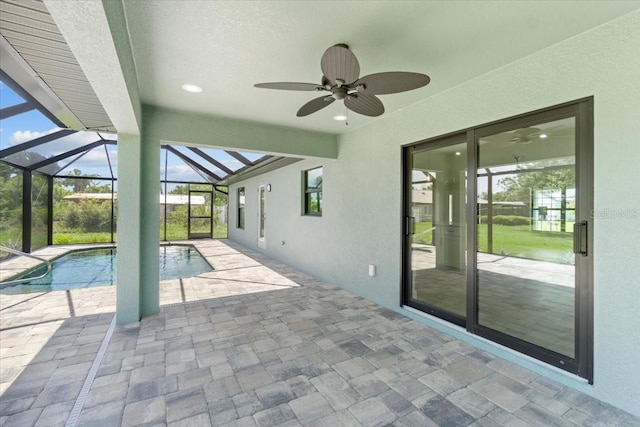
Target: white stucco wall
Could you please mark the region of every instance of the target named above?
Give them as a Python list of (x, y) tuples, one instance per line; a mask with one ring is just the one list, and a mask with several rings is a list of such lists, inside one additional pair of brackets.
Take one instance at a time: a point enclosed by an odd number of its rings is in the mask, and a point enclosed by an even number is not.
[[(640, 186), (637, 182), (640, 158), (640, 11), (620, 18), (394, 113), (386, 115), (363, 128), (350, 131), (339, 138), (338, 160), (307, 160), (231, 187), (231, 209), (235, 208), (235, 190), (239, 185), (247, 187), (246, 227), (243, 231), (235, 229), (235, 212), (230, 217), (230, 238), (256, 248), (257, 218), (257, 185), (261, 182), (272, 184), (272, 192), (267, 194), (267, 253), (293, 266), (414, 318), (419, 316), (400, 309), (401, 229), (401, 145), (584, 97), (593, 96), (595, 109), (595, 210), (601, 215), (593, 220), (594, 256), (595, 379), (593, 387), (575, 378), (468, 335), (463, 331), (428, 319), (423, 321), (499, 354), (632, 413), (640, 415), (640, 370), (636, 367), (640, 349), (640, 248)], [(300, 172), (316, 166), (324, 166), (324, 215), (320, 218), (301, 216)], [(368, 277), (368, 264), (377, 265), (377, 277)]]

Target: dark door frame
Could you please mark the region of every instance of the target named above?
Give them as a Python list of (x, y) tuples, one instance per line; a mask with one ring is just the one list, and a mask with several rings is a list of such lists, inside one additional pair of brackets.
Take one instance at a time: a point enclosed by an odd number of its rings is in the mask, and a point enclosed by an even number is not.
[[(188, 202), (187, 211), (188, 221), (187, 228), (188, 240), (195, 239), (212, 238), (214, 233), (214, 193), (215, 191), (213, 185), (210, 185), (210, 190), (197, 189), (193, 190), (191, 188), (191, 184), (188, 184)], [(191, 204), (192, 194), (210, 194), (209, 209), (209, 215), (204, 215), (192, 216), (191, 209)], [(192, 233), (191, 226), (191, 219), (209, 219), (210, 233)], [(203, 184), (196, 184), (201, 187)]]
[[(488, 339), (587, 379), (589, 383), (593, 381), (593, 222), (590, 216), (593, 205), (593, 166), (594, 160), (593, 137), (593, 97), (588, 97), (500, 120), (402, 146), (402, 192), (403, 196), (401, 233), (402, 237), (401, 306), (409, 306), (466, 328), (468, 332)], [(433, 307), (410, 300), (411, 270), (411, 245), (413, 230), (413, 221), (411, 217), (411, 207), (412, 157), (414, 153), (462, 142), (460, 138), (467, 140), (467, 201), (477, 201), (478, 139), (482, 137), (518, 128), (571, 117), (575, 118), (576, 192), (578, 192), (575, 223), (584, 225), (577, 230), (582, 239), (576, 253), (575, 322), (575, 357), (571, 358), (478, 324), (477, 250), (467, 250), (467, 309), (466, 318), (455, 316)], [(467, 248), (477, 248), (477, 203), (467, 203)]]

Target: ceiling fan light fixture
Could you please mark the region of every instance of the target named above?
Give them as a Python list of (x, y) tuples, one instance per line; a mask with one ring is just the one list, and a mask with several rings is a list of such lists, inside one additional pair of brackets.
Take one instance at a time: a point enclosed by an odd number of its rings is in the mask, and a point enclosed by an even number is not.
[(347, 120), (347, 116), (342, 114), (338, 114), (338, 115), (333, 116), (333, 120), (340, 121), (345, 121)]
[(541, 133), (539, 136), (540, 139), (545, 139), (549, 136), (545, 133)]
[(196, 85), (187, 83), (182, 85), (182, 89), (188, 92), (193, 93), (199, 93), (203, 92), (203, 89)]

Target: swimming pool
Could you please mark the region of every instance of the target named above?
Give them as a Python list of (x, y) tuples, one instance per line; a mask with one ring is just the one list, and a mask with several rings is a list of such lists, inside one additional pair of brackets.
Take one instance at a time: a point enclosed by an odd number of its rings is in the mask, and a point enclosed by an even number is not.
[[(41, 292), (113, 285), (116, 280), (116, 248), (96, 248), (73, 251), (53, 260), (51, 273), (45, 278), (0, 289), (0, 293), (15, 294)], [(160, 280), (167, 280), (191, 277), (213, 270), (211, 266), (192, 245), (172, 245), (170, 246), (161, 246), (159, 252)], [(43, 265), (35, 269), (22, 274), (16, 278), (36, 277), (43, 274), (47, 267)]]

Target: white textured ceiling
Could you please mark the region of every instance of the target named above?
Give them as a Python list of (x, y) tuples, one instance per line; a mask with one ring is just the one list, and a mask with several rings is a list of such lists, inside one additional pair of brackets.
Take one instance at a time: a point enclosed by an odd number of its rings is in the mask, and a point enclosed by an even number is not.
[[(312, 92), (291, 92), (253, 88), (254, 83), (285, 81), (320, 83), (320, 58), (325, 49), (337, 43), (348, 43), (360, 62), (362, 75), (385, 71), (410, 71), (428, 74), (433, 81), (427, 86), (411, 92), (380, 96), (386, 108), (386, 115), (476, 76), (487, 72), (640, 7), (639, 2), (591, 1), (549, 2), (421, 1), (417, 2), (361, 1), (346, 2), (316, 1), (150, 1), (125, 0), (125, 9), (139, 81), (141, 99), (149, 104), (294, 127), (338, 133), (348, 130), (343, 123), (333, 121), (332, 116), (345, 110), (340, 101), (308, 117), (296, 118), (297, 108), (318, 95)], [(350, 130), (375, 119), (350, 113)], [(197, 84), (205, 90), (199, 96), (180, 90), (183, 83)]]

